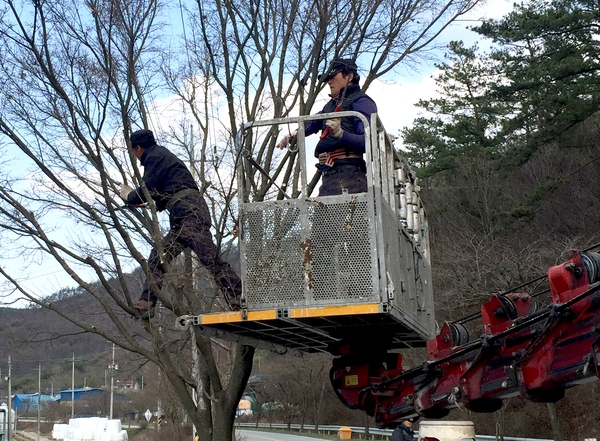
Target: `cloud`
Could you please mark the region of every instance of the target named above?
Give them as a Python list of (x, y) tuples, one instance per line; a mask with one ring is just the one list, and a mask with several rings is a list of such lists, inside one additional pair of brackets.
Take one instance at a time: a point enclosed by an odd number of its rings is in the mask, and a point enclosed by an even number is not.
[(386, 83), (378, 80), (374, 81), (368, 89), (367, 94), (374, 99), (378, 107), (378, 113), (388, 133), (394, 136), (398, 135), (400, 130), (407, 126), (411, 126), (414, 119), (419, 116), (424, 111), (414, 105), (421, 99), (428, 99), (437, 95), (435, 82), (433, 78), (439, 74), (437, 70), (431, 75), (425, 76), (418, 78), (403, 78), (394, 83)]
[(486, 19), (499, 19), (513, 10), (514, 0), (494, 0), (490, 2), (483, 2), (479, 4), (470, 12), (469, 17), (481, 20)]
[[(412, 126), (414, 119), (425, 114), (424, 110), (414, 106), (421, 99), (428, 99), (439, 96), (434, 79), (440, 74), (440, 70), (424, 64), (420, 70), (423, 74), (414, 73), (410, 76), (396, 77), (387, 82), (378, 80), (374, 81), (367, 90), (367, 94), (376, 101), (380, 118), (389, 134), (397, 136), (402, 128)], [(489, 47), (491, 42), (467, 28), (478, 25), (484, 20), (499, 19), (513, 10), (513, 0), (495, 0), (491, 2), (483, 2), (476, 7), (462, 19), (454, 23), (442, 36), (442, 41), (462, 40), (467, 47), (479, 42), (481, 47)], [(396, 140), (396, 147), (400, 147), (401, 141)]]

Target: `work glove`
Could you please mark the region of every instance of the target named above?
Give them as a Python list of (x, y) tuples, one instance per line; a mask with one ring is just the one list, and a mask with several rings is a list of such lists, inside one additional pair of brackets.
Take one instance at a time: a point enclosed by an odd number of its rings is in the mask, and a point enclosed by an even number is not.
[(283, 149), (287, 147), (292, 139), (296, 137), (297, 133), (297, 130), (294, 130), (293, 132), (283, 137), (279, 143), (275, 146), (279, 149)]
[(333, 119), (327, 119), (325, 125), (330, 128), (330, 132), (334, 138), (339, 139), (340, 139), (343, 133), (343, 131), (341, 127), (341, 122), (340, 118), (335, 118)]
[(123, 184), (119, 193), (120, 197), (126, 201), (127, 201), (128, 197), (128, 196), (133, 190), (134, 189), (126, 184)]

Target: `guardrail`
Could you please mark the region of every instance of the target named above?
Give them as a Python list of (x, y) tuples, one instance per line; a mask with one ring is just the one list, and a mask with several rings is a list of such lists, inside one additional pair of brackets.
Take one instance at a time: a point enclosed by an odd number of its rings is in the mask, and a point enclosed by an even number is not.
[[(236, 427), (251, 429), (271, 429), (276, 430), (312, 433), (337, 434), (341, 427), (350, 427), (353, 439), (386, 440), (390, 440), (393, 430), (388, 429), (368, 428), (368, 430), (364, 427), (348, 426), (319, 425), (317, 430), (314, 425), (286, 424), (252, 423), (236, 423)], [(495, 441), (499, 440), (508, 441), (554, 441), (549, 439), (530, 438), (505, 436), (501, 438), (491, 435), (476, 435), (476, 441)], [(366, 433), (369, 434), (367, 439)], [(419, 433), (416, 430), (416, 435)]]
[[(365, 434), (368, 430), (364, 427), (346, 426), (319, 425), (317, 430), (314, 425), (308, 425), (292, 424), (289, 426), (286, 424), (279, 424), (259, 423), (258, 426), (254, 423), (236, 423), (236, 427), (279, 430), (286, 431), (300, 431), (310, 433), (337, 434), (341, 427), (350, 427), (353, 435), (353, 439), (365, 439)], [(369, 428), (368, 431), (370, 438), (368, 439), (379, 440), (384, 440), (391, 439), (392, 430), (386, 429)]]

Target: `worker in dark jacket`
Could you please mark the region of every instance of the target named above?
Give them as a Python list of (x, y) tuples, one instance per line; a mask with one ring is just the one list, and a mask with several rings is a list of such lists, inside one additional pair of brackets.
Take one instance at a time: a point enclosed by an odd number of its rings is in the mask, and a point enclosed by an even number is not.
[(396, 427), (392, 434), (392, 441), (414, 441), (414, 430), (412, 430), (412, 426), (416, 419), (417, 418), (409, 418), (402, 421), (401, 424)]
[[(359, 118), (353, 117), (309, 121), (305, 125), (305, 132), (307, 136), (321, 131), (321, 138), (316, 147), (315, 155), (319, 160), (318, 168), (322, 176), (322, 182), (318, 196), (337, 195), (344, 193), (358, 193), (367, 191), (366, 164), (363, 158), (365, 147), (364, 124)], [(326, 82), (330, 88), (330, 100), (319, 114), (343, 111), (356, 111), (362, 113), (369, 120), (372, 113), (377, 113), (377, 107), (374, 101), (362, 91), (359, 84), (360, 78), (357, 72), (357, 66), (353, 59), (339, 59), (334, 61), (326, 72), (320, 77), (321, 81)], [(294, 135), (287, 135), (278, 145), (279, 149), (286, 147)]]
[[(159, 256), (156, 245), (152, 250), (148, 262), (155, 283), (160, 287), (165, 273), (165, 267), (186, 248), (193, 250), (202, 264), (212, 272), (216, 282), (226, 293), (226, 299), (231, 309), (240, 310), (241, 281), (232, 267), (219, 256), (219, 251), (213, 241), (210, 230), (211, 222), (208, 207), (188, 169), (182, 161), (164, 147), (157, 145), (152, 130), (140, 130), (133, 133), (130, 138), (132, 151), (144, 168), (143, 180), (159, 212), (165, 210), (169, 211), (170, 230), (163, 240), (164, 255)], [(152, 316), (157, 299), (156, 293), (150, 288), (150, 284), (147, 279), (140, 299), (133, 306), (140, 311), (140, 316), (145, 319)], [(119, 195), (130, 205), (137, 205), (147, 202), (142, 188), (133, 189), (124, 184)]]

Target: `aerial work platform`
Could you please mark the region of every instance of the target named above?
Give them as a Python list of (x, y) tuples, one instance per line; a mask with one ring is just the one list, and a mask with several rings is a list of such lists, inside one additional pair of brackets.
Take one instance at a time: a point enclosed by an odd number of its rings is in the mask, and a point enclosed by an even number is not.
[[(236, 138), (236, 147), (242, 156), (238, 168), (238, 179), (241, 273), (243, 284), (242, 311), (179, 317), (178, 326), (193, 324), (214, 336), (277, 351), (296, 350), (307, 352), (329, 351), (331, 346), (347, 340), (387, 341), (390, 348), (420, 347), (436, 335), (429, 256), (428, 226), (415, 177), (405, 161), (399, 157), (376, 114), (369, 121), (359, 112), (333, 113), (248, 123), (241, 128)], [(312, 197), (313, 186), (308, 178), (308, 156), (303, 127), (306, 120), (350, 116), (364, 120), (368, 192), (320, 197)], [(264, 155), (266, 145), (274, 140), (283, 126), (284, 131), (298, 129), (297, 142), (286, 151), (275, 150), (274, 156)]]

